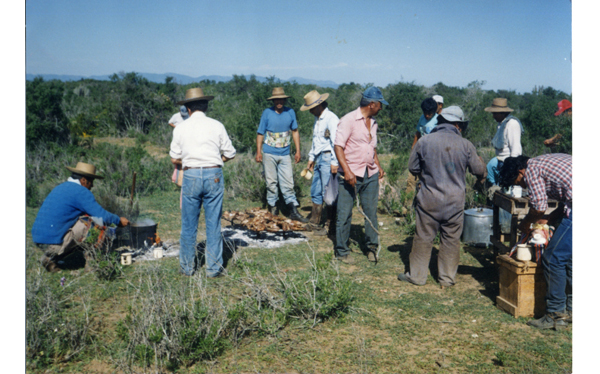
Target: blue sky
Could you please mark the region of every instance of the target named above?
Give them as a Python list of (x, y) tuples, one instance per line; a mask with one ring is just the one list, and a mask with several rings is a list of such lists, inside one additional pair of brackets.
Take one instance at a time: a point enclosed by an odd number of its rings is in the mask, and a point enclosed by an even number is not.
[(26, 73), (95, 75), (134, 71), (148, 73), (177, 73), (191, 76), (249, 74), (287, 79), (294, 77), (333, 81), (337, 83), (372, 83), (381, 86), (401, 81), (430, 86), (438, 82), (463, 87), (475, 80), (486, 81), (486, 89), (511, 89), (522, 93), (531, 91), (534, 86), (549, 86), (571, 93), (571, 2), (567, 0), (494, 1), (490, 0), (324, 1), (215, 1), (105, 0), (100, 2), (73, 0), (26, 0)]

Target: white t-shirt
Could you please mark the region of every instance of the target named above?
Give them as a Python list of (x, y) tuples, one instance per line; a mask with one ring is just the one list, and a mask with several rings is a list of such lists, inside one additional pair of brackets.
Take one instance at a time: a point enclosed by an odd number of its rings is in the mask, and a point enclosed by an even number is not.
[(168, 123), (173, 125), (176, 126), (182, 122), (184, 121), (184, 120), (180, 112), (178, 112), (171, 117)]

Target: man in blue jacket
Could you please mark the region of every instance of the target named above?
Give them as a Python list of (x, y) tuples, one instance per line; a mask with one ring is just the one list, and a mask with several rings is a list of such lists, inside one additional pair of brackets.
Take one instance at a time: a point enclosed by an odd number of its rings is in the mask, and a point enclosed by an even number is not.
[(95, 179), (103, 179), (103, 177), (95, 174), (96, 170), (95, 166), (80, 161), (75, 168), (67, 167), (72, 173), (71, 177), (65, 182), (54, 188), (43, 202), (32, 228), (33, 241), (44, 253), (41, 259), (41, 263), (48, 271), (55, 272), (60, 270), (57, 262), (81, 247), (81, 243), (86, 239), (90, 225), (80, 218), (85, 215), (102, 219), (103, 225), (108, 226), (112, 224), (124, 226), (129, 224), (128, 218), (120, 217), (105, 210), (97, 203), (91, 191)]

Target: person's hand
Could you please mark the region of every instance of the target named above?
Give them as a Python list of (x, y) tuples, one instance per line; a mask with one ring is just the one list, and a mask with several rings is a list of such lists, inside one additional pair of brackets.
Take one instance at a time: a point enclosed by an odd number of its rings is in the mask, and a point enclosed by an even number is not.
[(309, 170), (312, 172), (314, 171), (313, 169), (315, 164), (314, 161), (308, 161), (307, 168)]
[(386, 174), (384, 170), (380, 167), (379, 168), (379, 179), (382, 179)]
[(257, 153), (255, 159), (257, 163), (261, 163), (262, 161), (262, 153), (258, 152)]
[(130, 223), (128, 219), (124, 217), (120, 217), (120, 221), (119, 225), (123, 227), (128, 226)]
[(332, 174), (336, 174), (338, 170), (339, 166), (331, 165), (331, 172)]
[(354, 187), (356, 183), (356, 177), (349, 169), (348, 171), (344, 173), (344, 181), (350, 185), (352, 187)]
[(295, 162), (296, 164), (300, 162), (301, 156), (301, 154), (299, 150), (297, 153), (296, 151), (295, 158)]

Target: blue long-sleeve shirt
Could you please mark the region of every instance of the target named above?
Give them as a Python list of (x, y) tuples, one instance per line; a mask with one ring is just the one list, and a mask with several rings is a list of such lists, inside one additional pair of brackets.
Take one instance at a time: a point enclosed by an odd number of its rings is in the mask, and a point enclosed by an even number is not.
[(97, 203), (94, 196), (90, 190), (76, 183), (67, 181), (55, 187), (45, 199), (39, 211), (32, 228), (32, 235), (34, 243), (43, 244), (62, 244), (64, 236), (67, 232), (76, 222), (79, 217), (86, 214), (90, 216), (102, 218), (105, 225), (116, 224), (120, 223), (120, 217), (107, 211)]

